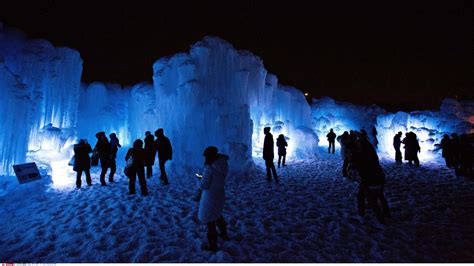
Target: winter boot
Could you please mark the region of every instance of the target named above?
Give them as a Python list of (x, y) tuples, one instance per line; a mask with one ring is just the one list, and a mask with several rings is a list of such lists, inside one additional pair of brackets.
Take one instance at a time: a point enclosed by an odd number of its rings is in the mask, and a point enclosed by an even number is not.
[(222, 240), (226, 241), (230, 240), (227, 233), (227, 228), (225, 219), (224, 219), (222, 215), (216, 222), (217, 226), (219, 229), (219, 236)]
[(208, 244), (204, 244), (202, 248), (204, 250), (212, 252), (216, 252), (218, 251), (217, 242), (217, 232), (208, 232), (207, 236), (208, 240)]

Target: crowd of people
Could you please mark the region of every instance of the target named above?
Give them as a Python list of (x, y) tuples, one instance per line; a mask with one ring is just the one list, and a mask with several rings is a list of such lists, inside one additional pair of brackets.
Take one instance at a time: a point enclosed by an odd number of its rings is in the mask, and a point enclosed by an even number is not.
[[(135, 194), (135, 185), (137, 177), (143, 195), (148, 195), (145, 177), (145, 167), (146, 169), (146, 177), (152, 178), (152, 170), (157, 154), (160, 168), (160, 180), (165, 185), (169, 184), (165, 168), (165, 165), (168, 160), (172, 160), (172, 147), (168, 138), (164, 135), (164, 131), (161, 128), (155, 131), (156, 139), (148, 130), (145, 134), (144, 142), (140, 139), (135, 140), (125, 156), (126, 166), (124, 170), (125, 175), (129, 178), (129, 194)], [(97, 142), (93, 150), (85, 138), (80, 140), (78, 144), (74, 145), (74, 159), (73, 170), (77, 172), (76, 179), (76, 189), (81, 188), (81, 178), (83, 171), (86, 176), (86, 181), (89, 186), (92, 186), (90, 171), (91, 166), (98, 166), (100, 161), (101, 172), (100, 175), (100, 182), (102, 186), (107, 186), (105, 178), (108, 170), (110, 169), (108, 181), (113, 184), (116, 170), (116, 161), (118, 149), (122, 147), (115, 133), (109, 134), (110, 140), (106, 136), (105, 132), (96, 133)], [(90, 155), (92, 152), (92, 159)]]
[[(387, 218), (391, 217), (388, 203), (384, 195), (385, 174), (380, 164), (376, 149), (376, 130), (371, 132), (375, 139), (375, 143), (370, 142), (367, 133), (364, 129), (358, 131), (354, 130), (346, 131), (338, 137), (331, 128), (327, 136), (329, 144), (328, 153), (335, 153), (335, 141), (339, 141), (342, 160), (342, 176), (359, 182), (357, 194), (357, 214), (363, 219), (367, 205), (373, 210), (377, 219), (381, 224), (385, 224)], [(226, 222), (222, 214), (225, 196), (225, 182), (228, 172), (228, 156), (220, 153), (217, 147), (209, 146), (203, 152), (205, 166), (203, 175), (196, 174), (196, 181), (199, 191), (197, 198), (199, 202), (198, 217), (201, 222), (207, 225), (207, 234), (208, 244), (202, 249), (214, 252), (218, 250), (217, 241), (218, 236), (224, 240), (228, 240)], [(156, 155), (158, 155), (161, 182), (165, 185), (169, 184), (165, 168), (166, 161), (172, 160), (172, 147), (169, 139), (165, 136), (162, 128), (156, 130), (154, 136), (148, 130), (145, 134), (144, 140), (139, 139), (135, 140), (125, 156), (126, 165), (124, 172), (129, 179), (129, 194), (135, 194), (135, 184), (138, 177), (142, 196), (148, 195), (147, 182), (145, 176), (150, 179), (153, 175), (153, 167)], [(96, 145), (93, 150), (85, 139), (81, 139), (74, 147), (75, 158), (73, 170), (77, 172), (76, 187), (81, 188), (81, 174), (85, 172), (87, 185), (92, 185), (90, 171), (91, 166), (101, 166), (100, 180), (101, 186), (106, 186), (105, 177), (109, 169), (109, 182), (114, 182), (114, 176), (116, 169), (116, 159), (118, 150), (122, 146), (114, 133), (109, 135), (110, 141), (106, 137), (105, 132), (98, 132)], [(447, 167), (454, 168), (458, 175), (472, 176), (472, 156), (473, 152), (466, 135), (453, 134), (451, 138), (446, 134), (438, 146), (442, 151)], [(263, 158), (265, 162), (267, 181), (280, 182), (274, 163), (275, 152), (274, 147), (278, 147), (278, 168), (286, 165), (286, 158), (287, 138), (281, 133), (275, 143), (269, 127), (264, 127)], [(402, 141), (402, 132), (398, 132), (393, 139), (393, 144), (395, 151), (395, 159), (396, 163), (402, 163), (401, 145), (404, 145), (405, 152), (404, 156), (409, 165), (420, 166), (418, 154), (421, 150), (415, 133), (408, 131)]]

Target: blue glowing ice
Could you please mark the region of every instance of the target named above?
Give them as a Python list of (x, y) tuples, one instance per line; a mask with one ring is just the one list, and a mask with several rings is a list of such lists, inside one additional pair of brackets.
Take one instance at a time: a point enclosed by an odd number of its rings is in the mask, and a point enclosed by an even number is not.
[(326, 136), (330, 129), (333, 129), (337, 136), (342, 135), (344, 131), (365, 129), (366, 130), (371, 141), (373, 142), (371, 131), (373, 126), (375, 125), (377, 116), (386, 112), (386, 111), (379, 107), (374, 105), (370, 106), (362, 106), (344, 102), (340, 102), (328, 97), (324, 97), (320, 99), (313, 99), (313, 103), (311, 107), (312, 113), (312, 124), (315, 129), (316, 134), (320, 137), (320, 146), (328, 146), (328, 142)]
[(295, 158), (306, 158), (315, 154), (318, 144), (327, 145), (326, 134), (332, 127), (338, 136), (349, 129), (365, 129), (370, 133), (373, 126), (377, 125), (380, 152), (392, 153), (392, 139), (395, 132), (411, 130), (417, 133), (423, 150), (428, 152), (445, 132), (471, 133), (474, 120), (474, 103), (446, 99), (438, 112), (423, 111), (419, 112), (388, 114), (378, 106), (359, 106), (348, 103), (337, 102), (330, 98), (315, 99), (313, 105), (309, 106), (303, 93), (295, 88), (279, 84), (276, 76), (267, 72), (261, 59), (247, 51), (236, 50), (228, 43), (216, 37), (206, 37), (191, 47), (190, 53), (182, 53), (157, 60), (153, 66), (153, 84), (140, 83), (130, 88), (124, 88), (119, 85), (96, 82), (89, 84), (81, 84), (82, 60), (78, 52), (68, 48), (58, 48), (43, 40), (28, 40), (21, 32), (4, 28), (0, 23), (0, 174), (8, 174), (12, 164), (33, 160), (50, 168), (55, 184), (67, 185), (72, 184), (71, 170), (67, 163), (72, 155), (72, 145), (80, 138), (85, 138), (95, 144), (95, 132), (116, 133), (122, 144), (127, 145), (137, 138), (143, 138), (144, 132), (162, 128), (173, 144), (174, 156), (170, 167), (188, 173), (202, 167), (202, 152), (206, 146), (214, 145), (230, 156), (229, 166), (231, 171), (244, 172), (253, 166), (252, 156), (261, 156), (263, 141), (263, 127), (271, 127), (274, 138), (283, 133), (288, 139), (288, 160)]
[[(42, 145), (40, 139), (45, 137), (40, 132), (48, 124), (58, 128), (70, 129), (76, 126), (77, 110), (79, 95), (80, 80), (82, 72), (82, 59), (77, 51), (67, 48), (55, 48), (47, 40), (27, 40), (23, 33), (13, 29), (8, 29), (0, 25), (0, 87), (1, 91), (0, 104), (1, 111), (0, 122), (0, 162), (1, 166), (0, 173), (10, 173), (12, 164), (25, 162), (27, 150), (38, 150)], [(57, 147), (59, 152), (62, 147)]]
[(442, 104), (439, 111), (417, 111), (409, 113), (401, 112), (385, 114), (377, 116), (377, 130), (379, 134), (379, 138), (380, 146), (379, 151), (387, 154), (394, 155), (395, 151), (393, 147), (393, 138), (398, 131), (405, 133), (411, 131), (417, 134), (421, 149), (420, 159), (428, 159), (436, 155), (434, 153), (435, 146), (433, 145), (440, 143), (444, 134), (459, 133), (457, 134), (468, 133), (474, 133), (473, 126), (473, 121), (469, 121), (474, 114), (474, 103), (469, 101), (458, 101), (451, 99), (445, 99)]
[(202, 165), (202, 152), (206, 146), (213, 145), (219, 147), (223, 152), (231, 155), (230, 169), (236, 171), (245, 170), (251, 162), (251, 155), (259, 156), (263, 145), (263, 127), (269, 126), (274, 128), (274, 135), (282, 133), (289, 137), (288, 157), (313, 154), (317, 143), (315, 134), (311, 129), (311, 112), (303, 93), (293, 88), (279, 85), (275, 76), (268, 73), (261, 59), (246, 51), (235, 50), (229, 43), (214, 37), (206, 37), (192, 47), (190, 52), (178, 54), (168, 58), (162, 58), (155, 63), (153, 76), (158, 114), (158, 124), (163, 126), (172, 141), (179, 156), (173, 159), (174, 163), (196, 167)]

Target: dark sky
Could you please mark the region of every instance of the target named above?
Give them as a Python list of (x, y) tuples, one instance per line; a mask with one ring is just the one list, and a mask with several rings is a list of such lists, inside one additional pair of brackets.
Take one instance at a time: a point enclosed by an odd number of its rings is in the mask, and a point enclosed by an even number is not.
[(262, 1), (252, 0), (207, 2), (203, 1), (39, 1), (24, 1), (18, 0), (13, 3), (0, 3), (0, 18), (7, 26), (19, 28), (33, 38), (45, 38), (57, 46), (67, 46), (79, 50), (84, 61), (83, 81), (97, 81), (112, 82), (130, 85), (146, 80), (151, 82), (153, 62), (160, 57), (187, 51), (191, 45), (206, 35), (215, 35), (227, 40), (237, 48), (249, 50), (262, 58), (268, 71), (277, 75), (281, 83), (297, 87), (315, 97), (326, 95), (337, 99), (360, 104), (378, 104), (390, 110), (409, 110), (425, 108), (436, 109), (445, 96), (473, 99), (474, 53), (474, 22), (472, 1), (445, 1), (441, 4), (412, 1), (402, 4), (398, 1), (358, 1), (366, 4), (344, 1)]

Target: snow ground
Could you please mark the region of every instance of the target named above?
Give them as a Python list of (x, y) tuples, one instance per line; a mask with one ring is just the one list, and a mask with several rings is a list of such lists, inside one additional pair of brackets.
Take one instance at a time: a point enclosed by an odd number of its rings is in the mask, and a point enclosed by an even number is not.
[(381, 160), (387, 173), (386, 196), (390, 205), (393, 218), (385, 228), (380, 228), (372, 212), (368, 210), (364, 224), (355, 221), (357, 184), (342, 177), (340, 156), (321, 153), (318, 159), (293, 162), (289, 158), (288, 167), (278, 170), (281, 176), (281, 184), (269, 183), (265, 180), (262, 161), (256, 160), (260, 167), (251, 177), (239, 178), (228, 177), (225, 213), (231, 240), (226, 242), (219, 241), (222, 250), (214, 254), (201, 251), (201, 244), (206, 238), (206, 227), (196, 223), (197, 203), (193, 201), (196, 190), (192, 175), (179, 182), (170, 174), (171, 186), (161, 186), (156, 176), (148, 182), (150, 197), (141, 197), (137, 183), (137, 195), (128, 196), (128, 179), (121, 174), (122, 168), (118, 169), (117, 182), (105, 187), (99, 186), (97, 169), (92, 173), (94, 185), (77, 191), (72, 188), (62, 191), (47, 189), (45, 180), (19, 186), (0, 196), (0, 236), (0, 261), (17, 262), (474, 262), (474, 228), (474, 182), (455, 175), (440, 162), (424, 163), (418, 169), (396, 164), (386, 158)]

